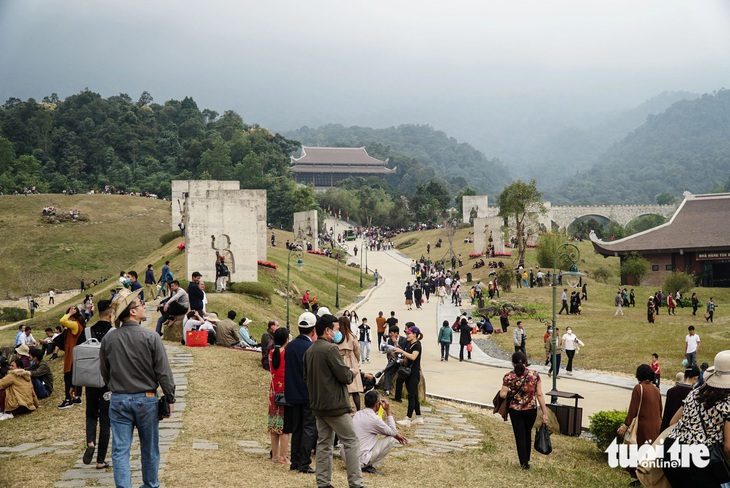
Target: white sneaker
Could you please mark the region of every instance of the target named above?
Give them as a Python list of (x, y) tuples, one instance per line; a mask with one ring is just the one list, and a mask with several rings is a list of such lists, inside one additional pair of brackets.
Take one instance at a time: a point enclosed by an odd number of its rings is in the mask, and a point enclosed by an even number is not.
[(413, 422), (413, 424), (424, 424), (424, 421), (422, 416), (416, 416)]
[(0, 414), (0, 420), (6, 420), (14, 418), (14, 415), (11, 413), (2, 413), (4, 414)]
[(411, 426), (412, 423), (410, 419), (406, 418), (405, 419), (397, 421), (396, 423), (403, 426)]

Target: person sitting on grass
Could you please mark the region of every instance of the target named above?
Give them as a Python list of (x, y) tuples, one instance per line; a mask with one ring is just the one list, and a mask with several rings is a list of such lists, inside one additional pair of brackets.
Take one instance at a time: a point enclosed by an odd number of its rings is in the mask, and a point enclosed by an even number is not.
[(43, 361), (44, 352), (40, 349), (34, 348), (30, 350), (30, 368), (25, 368), (30, 372), (33, 388), (39, 400), (49, 397), (53, 390), (53, 375), (48, 363)]
[[(381, 399), (376, 390), (369, 390), (364, 397), (365, 408), (355, 413), (353, 419), (355, 429), (360, 445), (360, 464), (363, 472), (374, 474), (378, 473), (376, 468), (380, 468), (384, 462), (387, 455), (395, 444), (396, 441), (402, 445), (408, 444), (408, 440), (397, 432), (396, 424), (387, 399)], [(377, 414), (382, 406), (386, 415), (387, 423)], [(344, 461), (344, 447), (341, 452)]]
[(239, 335), (241, 339), (242, 346), (246, 348), (258, 348), (259, 344), (255, 340), (251, 338), (248, 325), (252, 323), (252, 320), (244, 317), (239, 321)]
[(23, 369), (23, 364), (18, 358), (9, 364), (9, 369), (7, 374), (4, 378), (0, 379), (0, 420), (6, 420), (14, 418), (15, 415), (26, 413), (38, 409), (39, 403), (31, 379), (31, 373)]

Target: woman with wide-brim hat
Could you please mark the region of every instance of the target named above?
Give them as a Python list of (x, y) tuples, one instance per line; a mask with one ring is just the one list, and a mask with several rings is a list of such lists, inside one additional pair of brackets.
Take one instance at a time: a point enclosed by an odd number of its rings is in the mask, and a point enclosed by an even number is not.
[[(669, 450), (676, 441), (683, 445), (704, 445), (708, 447), (716, 443), (722, 448), (726, 457), (730, 457), (730, 435), (726, 435), (730, 430), (730, 350), (720, 351), (715, 357), (714, 365), (704, 373), (704, 384), (699, 388), (692, 390), (686, 398), (684, 404), (673, 417), (670, 424), (675, 425), (667, 436), (664, 444), (665, 460), (671, 459), (672, 453), (679, 450)], [(665, 474), (672, 487), (718, 487), (722, 482), (713, 477), (708, 466), (700, 467), (693, 465), (688, 467), (664, 468)]]

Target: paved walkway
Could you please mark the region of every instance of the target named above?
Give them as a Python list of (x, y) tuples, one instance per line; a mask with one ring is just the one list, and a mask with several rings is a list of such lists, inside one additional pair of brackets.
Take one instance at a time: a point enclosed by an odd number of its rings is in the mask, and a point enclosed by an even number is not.
[[(367, 253), (369, 272), (377, 268), (383, 278), (378, 287), (364, 291), (365, 298), (348, 308), (356, 309), (360, 318), (366, 317), (373, 332), (373, 346), (377, 340), (375, 319), (381, 310), (387, 318), (391, 311), (395, 311), (402, 331), (406, 322), (411, 321), (417, 324), (424, 334), (422, 366), (426, 380), (426, 390), (429, 395), (475, 404), (490, 405), (495, 394), (501, 386), (502, 376), (512, 368), (510, 361), (494, 359), (475, 347), (470, 361), (459, 362), (458, 334), (455, 334), (451, 350), (451, 359), (447, 362), (440, 362), (440, 347), (436, 341), (438, 329), (444, 319), (452, 323), (461, 310), (449, 303), (439, 306), (438, 299), (432, 296), (430, 302), (424, 304), (422, 309), (406, 310), (404, 294), (406, 283), (415, 279), (410, 273), (410, 259), (396, 251), (381, 251)], [(575, 371), (572, 377), (562, 377), (557, 380), (558, 391), (577, 393), (584, 397), (579, 406), (583, 408), (583, 427), (589, 426), (589, 417), (598, 411), (614, 409), (625, 410), (630, 402), (630, 391), (635, 384), (634, 380), (616, 376), (579, 371)], [(374, 373), (385, 366), (385, 358), (373, 350), (371, 354), (371, 362), (363, 365), (363, 370)], [(552, 381), (544, 374), (543, 379), (545, 393), (552, 388)], [(539, 364), (534, 367), (539, 371), (547, 374), (547, 369)], [(356, 244), (360, 250), (362, 242), (357, 240)], [(359, 255), (353, 262), (360, 263)]]
[[(93, 461), (91, 465), (85, 465), (82, 460), (84, 449), (79, 446), (79, 441), (62, 441), (47, 445), (35, 443), (25, 443), (14, 446), (0, 446), (0, 458), (7, 458), (14, 455), (30, 457), (41, 455), (56, 454), (69, 454), (75, 452), (79, 454), (76, 464), (70, 469), (64, 472), (54, 484), (56, 488), (93, 486), (100, 487), (114, 487), (113, 468), (97, 470)], [(161, 455), (160, 472), (161, 478), (166, 465), (166, 454), (182, 429), (182, 415), (186, 408), (185, 398), (188, 386), (187, 375), (193, 362), (193, 357), (184, 347), (172, 346), (166, 346), (168, 357), (176, 384), (176, 394), (177, 400), (174, 411), (169, 418), (160, 422), (160, 451)], [(141, 485), (142, 481), (139, 442), (136, 430), (132, 446), (130, 465), (132, 472), (132, 485)], [(108, 464), (112, 466), (110, 441), (107, 457)], [(84, 415), (85, 407), (72, 409), (79, 415)]]

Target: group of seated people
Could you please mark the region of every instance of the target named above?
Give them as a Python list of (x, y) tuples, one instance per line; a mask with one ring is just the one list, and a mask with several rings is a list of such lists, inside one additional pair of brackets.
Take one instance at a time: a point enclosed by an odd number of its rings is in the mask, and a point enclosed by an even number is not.
[(251, 337), (249, 330), (249, 326), (253, 321), (245, 316), (236, 323), (237, 313), (232, 310), (228, 311), (226, 319), (220, 319), (216, 312), (211, 312), (204, 315), (194, 309), (185, 314), (183, 321), (183, 332), (182, 343), (186, 344), (188, 333), (190, 331), (203, 331), (207, 333), (207, 343), (210, 345), (216, 345), (224, 347), (252, 350), (260, 350), (261, 345)]

